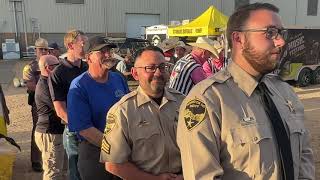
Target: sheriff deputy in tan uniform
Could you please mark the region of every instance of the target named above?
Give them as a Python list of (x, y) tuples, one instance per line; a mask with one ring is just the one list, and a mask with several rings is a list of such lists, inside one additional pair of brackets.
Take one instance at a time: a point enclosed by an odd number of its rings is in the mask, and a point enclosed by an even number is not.
[(157, 179), (182, 179), (182, 171), (180, 153), (176, 141), (176, 130), (178, 115), (178, 110), (184, 97), (183, 95), (176, 91), (165, 87), (169, 74), (168, 72), (169, 68), (166, 64), (162, 50), (157, 47), (150, 46), (136, 52), (135, 60), (135, 64), (131, 71), (134, 78), (139, 81), (139, 85), (138, 89), (126, 95), (116, 104), (109, 110), (107, 117), (107, 123), (102, 143), (100, 162), (105, 162), (106, 170), (126, 180), (135, 179), (144, 179), (148, 180)]
[[(214, 179), (233, 180), (264, 179), (273, 180), (315, 179), (315, 172), (313, 155), (309, 142), (309, 134), (304, 124), (304, 110), (302, 104), (290, 86), (284, 82), (276, 75), (265, 75), (274, 70), (279, 60), (281, 47), (285, 44), (283, 37), (284, 30), (278, 15), (278, 8), (273, 5), (265, 3), (255, 3), (239, 8), (229, 19), (227, 33), (227, 37), (232, 48), (232, 61), (226, 68), (210, 78), (201, 82), (193, 88), (181, 105), (177, 133), (177, 139), (181, 154), (184, 179), (189, 180), (210, 180)], [(279, 137), (280, 132), (285, 133)]]
[(40, 172), (42, 171), (41, 158), (41, 153), (38, 148), (36, 144), (34, 139), (34, 135), (36, 124), (38, 120), (37, 111), (35, 103), (34, 95), (35, 93), (35, 88), (40, 76), (40, 71), (38, 63), (38, 61), (42, 55), (47, 55), (48, 53), (48, 41), (42, 38), (40, 38), (36, 40), (35, 45), (35, 49), (36, 59), (35, 59), (28, 64), (23, 68), (23, 79), (26, 83), (28, 95), (28, 103), (31, 107), (31, 111), (32, 115), (33, 125), (31, 141), (31, 159), (32, 167), (34, 171)]

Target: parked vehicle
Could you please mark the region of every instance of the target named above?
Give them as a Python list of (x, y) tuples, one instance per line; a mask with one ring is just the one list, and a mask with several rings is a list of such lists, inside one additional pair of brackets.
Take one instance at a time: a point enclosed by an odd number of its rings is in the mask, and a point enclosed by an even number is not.
[(145, 35), (146, 33), (146, 39), (151, 42), (152, 45), (157, 46), (164, 40), (168, 38), (169, 38), (168, 33), (168, 26), (166, 25), (155, 25), (153, 26), (147, 27), (146, 30)]
[(138, 49), (149, 46), (151, 45), (149, 41), (144, 39), (128, 38), (108, 38), (107, 41), (113, 43), (117, 45), (116, 52), (119, 55), (124, 57), (128, 52), (129, 50), (130, 52), (131, 53), (135, 53)]
[(316, 84), (320, 83), (320, 29), (288, 29), (288, 32), (284, 36), (286, 43), (284, 47), (283, 52), (281, 56), (279, 70), (279, 75), (285, 80), (293, 80), (297, 82), (298, 86), (302, 87), (306, 86), (310, 84)]

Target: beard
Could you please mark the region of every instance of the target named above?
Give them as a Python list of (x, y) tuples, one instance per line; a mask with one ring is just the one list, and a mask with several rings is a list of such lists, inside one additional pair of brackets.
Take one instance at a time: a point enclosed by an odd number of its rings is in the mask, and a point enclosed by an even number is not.
[(163, 91), (164, 87), (166, 84), (166, 78), (163, 76), (156, 76), (158, 77), (153, 77), (152, 81), (157, 81), (155, 82), (151, 82), (151, 89), (155, 92), (159, 92)]
[(242, 53), (245, 58), (250, 65), (258, 72), (261, 74), (266, 74), (271, 72), (276, 69), (279, 63), (279, 59), (281, 50), (280, 48), (275, 48), (271, 50), (268, 50), (264, 52), (259, 52), (252, 46), (248, 40), (247, 39), (244, 45), (244, 49)]

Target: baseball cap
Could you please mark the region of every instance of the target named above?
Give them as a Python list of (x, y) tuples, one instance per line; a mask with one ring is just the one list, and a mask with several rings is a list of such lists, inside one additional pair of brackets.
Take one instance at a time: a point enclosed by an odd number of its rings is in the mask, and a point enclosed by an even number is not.
[(60, 48), (56, 42), (52, 42), (54, 43), (49, 44), (48, 48), (49, 46), (49, 49), (58, 49), (59, 51)]
[(102, 36), (95, 36), (91, 38), (90, 37), (87, 43), (85, 43), (85, 45), (84, 50), (86, 54), (87, 54), (93, 51), (98, 51), (106, 47), (111, 48), (109, 49), (114, 48), (118, 47), (114, 44), (109, 42), (108, 43), (106, 38)]

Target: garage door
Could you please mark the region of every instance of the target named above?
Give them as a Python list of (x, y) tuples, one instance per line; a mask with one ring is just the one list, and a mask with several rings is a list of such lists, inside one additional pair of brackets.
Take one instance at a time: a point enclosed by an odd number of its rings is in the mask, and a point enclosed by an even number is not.
[(145, 31), (145, 27), (146, 27), (159, 24), (160, 20), (160, 15), (158, 14), (126, 14), (126, 36), (130, 38), (144, 38)]

